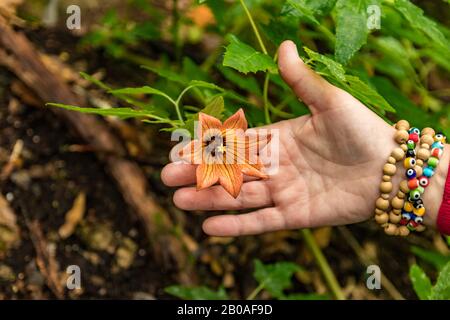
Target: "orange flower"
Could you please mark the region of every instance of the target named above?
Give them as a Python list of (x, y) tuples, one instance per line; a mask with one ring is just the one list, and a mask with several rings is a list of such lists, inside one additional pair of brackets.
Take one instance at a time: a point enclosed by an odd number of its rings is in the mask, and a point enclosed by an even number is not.
[(181, 150), (179, 155), (183, 159), (198, 166), (196, 170), (197, 190), (205, 189), (219, 182), (225, 189), (225, 190), (235, 198), (239, 195), (243, 181), (243, 174), (260, 178), (265, 178), (269, 177), (260, 170), (263, 168), (259, 158), (259, 153), (270, 140), (271, 135), (252, 134), (246, 132), (248, 125), (243, 110), (239, 109), (236, 113), (222, 123), (221, 121), (216, 118), (203, 113), (199, 113), (199, 124), (197, 128), (197, 139), (192, 141)]

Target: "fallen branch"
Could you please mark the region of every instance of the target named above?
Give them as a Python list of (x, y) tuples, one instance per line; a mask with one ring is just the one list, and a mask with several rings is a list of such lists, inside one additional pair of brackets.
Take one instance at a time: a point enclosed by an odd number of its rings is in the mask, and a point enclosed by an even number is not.
[[(137, 215), (143, 223), (157, 261), (165, 267), (176, 267), (180, 270), (186, 270), (188, 262), (187, 255), (179, 240), (174, 234), (174, 227), (166, 211), (159, 206), (155, 198), (149, 193), (147, 181), (143, 172), (135, 162), (125, 159), (126, 150), (120, 141), (111, 131), (104, 122), (94, 116), (53, 108), (50, 110), (67, 122), (86, 143), (90, 144), (102, 161), (107, 164), (108, 170), (115, 179), (124, 199)], [(0, 63), (9, 69), (44, 102), (55, 102), (81, 106), (85, 105), (84, 99), (74, 93), (59, 75), (51, 72), (42, 61), (37, 50), (22, 33), (14, 31), (8, 24), (4, 18), (0, 16)], [(193, 279), (185, 274), (178, 280), (183, 283), (190, 283)]]

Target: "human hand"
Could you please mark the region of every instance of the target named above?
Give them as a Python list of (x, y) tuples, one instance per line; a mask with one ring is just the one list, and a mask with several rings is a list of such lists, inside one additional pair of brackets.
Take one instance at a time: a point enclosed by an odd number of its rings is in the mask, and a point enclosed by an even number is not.
[[(294, 43), (286, 40), (279, 48), (279, 67), (282, 77), (300, 99), (310, 108), (311, 114), (294, 119), (279, 122), (264, 128), (280, 130), (280, 155), (278, 172), (266, 180), (247, 181), (243, 184), (240, 195), (235, 199), (219, 186), (197, 191), (195, 187), (184, 187), (176, 191), (173, 199), (176, 206), (185, 210), (235, 210), (258, 209), (253, 212), (235, 215), (221, 215), (207, 218), (202, 227), (207, 234), (219, 236), (233, 236), (255, 234), (276, 230), (356, 223), (370, 218), (373, 214), (375, 200), (379, 195), (379, 185), (382, 175), (382, 168), (392, 150), (396, 147), (393, 137), (396, 130), (348, 93), (332, 85), (308, 68), (299, 57)], [(425, 194), (430, 196), (423, 198), (433, 225), (442, 195), (443, 185), (450, 149), (446, 146), (445, 158), (437, 173)], [(170, 163), (164, 168), (161, 175), (164, 184), (179, 187), (195, 184), (195, 165)]]

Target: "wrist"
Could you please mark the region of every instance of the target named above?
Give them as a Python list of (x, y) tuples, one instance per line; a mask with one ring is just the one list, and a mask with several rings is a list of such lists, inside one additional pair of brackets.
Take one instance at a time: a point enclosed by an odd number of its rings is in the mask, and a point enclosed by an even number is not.
[(445, 185), (447, 177), (450, 159), (450, 145), (446, 143), (443, 154), (435, 173), (431, 179), (430, 184), (427, 189), (423, 196), (423, 199), (427, 210), (424, 219), (424, 224), (430, 227), (436, 228), (436, 223), (440, 206), (441, 206), (444, 190)]

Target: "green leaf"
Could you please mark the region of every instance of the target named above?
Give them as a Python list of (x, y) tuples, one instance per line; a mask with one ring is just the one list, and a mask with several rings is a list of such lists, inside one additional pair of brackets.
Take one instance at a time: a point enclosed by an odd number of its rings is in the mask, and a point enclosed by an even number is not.
[(367, 6), (370, 4), (365, 0), (338, 0), (336, 6), (336, 32), (335, 55), (337, 61), (342, 64), (346, 64), (361, 47), (366, 43), (369, 32), (367, 25)]
[(439, 275), (436, 283), (432, 289), (429, 298), (431, 300), (450, 300), (450, 262), (444, 266)]
[[(225, 108), (224, 105), (224, 101), (223, 96), (217, 96), (212, 99), (200, 112), (210, 115), (216, 118), (221, 119)], [(198, 121), (198, 113), (196, 113), (196, 114), (186, 121), (185, 124), (184, 128), (188, 130), (193, 135), (194, 131), (194, 127), (195, 121)]]
[(229, 298), (225, 290), (221, 287), (216, 291), (212, 290), (209, 288), (203, 286), (199, 287), (190, 287), (174, 285), (169, 287), (165, 288), (165, 292), (166, 292), (179, 298), (187, 300), (228, 300)]
[(313, 51), (306, 47), (303, 48), (313, 62), (318, 62), (324, 64), (325, 66), (330, 72), (334, 77), (340, 81), (345, 81), (345, 71), (341, 64), (340, 64), (332, 59)]
[[(330, 13), (330, 12), (334, 7), (336, 3), (336, 0), (290, 0), (286, 1), (285, 5), (282, 10), (282, 14), (289, 13), (289, 11), (293, 9), (300, 18), (304, 15), (304, 11), (311, 15), (322, 17)], [(290, 12), (290, 15), (294, 13)]]
[(85, 108), (69, 105), (54, 103), (48, 103), (45, 105), (49, 106), (62, 108), (68, 110), (75, 111), (83, 113), (95, 114), (105, 116), (114, 116), (118, 117), (122, 119), (134, 118), (145, 117), (156, 117), (155, 115), (149, 112), (149, 110), (137, 110), (129, 108), (110, 108), (106, 109), (96, 108)]
[(411, 251), (418, 257), (429, 263), (434, 266), (437, 270), (441, 270), (446, 264), (450, 262), (450, 256), (445, 256), (438, 252), (424, 249), (416, 246), (412, 246)]
[[(306, 1), (292, 0), (287, 0), (286, 3), (287, 4), (293, 8), (296, 12), (298, 17), (302, 19), (306, 20), (317, 25), (321, 23), (314, 17), (314, 13), (306, 3)], [(284, 10), (290, 10), (286, 8), (285, 8)]]
[(292, 294), (286, 295), (281, 298), (281, 300), (330, 300), (330, 297), (327, 295), (319, 294), (311, 293), (313, 294), (305, 293), (294, 293)]
[(268, 25), (260, 25), (261, 29), (266, 37), (277, 47), (284, 41), (289, 39), (295, 42), (298, 48), (302, 46), (298, 36), (298, 19), (293, 19), (289, 17), (280, 17), (275, 19), (271, 19)]
[(277, 72), (277, 66), (270, 56), (260, 52), (256, 51), (255, 49), (241, 41), (234, 35), (230, 35), (229, 38), (231, 43), (226, 47), (226, 51), (224, 56), (223, 65), (229, 67), (233, 68), (244, 74), (251, 72), (255, 73), (259, 71)]
[(256, 79), (252, 76), (246, 76), (242, 75), (235, 71), (229, 68), (226, 68), (222, 66), (218, 65), (217, 67), (224, 77), (229, 81), (235, 84), (241, 89), (257, 95), (257, 96), (262, 95), (259, 85)]
[(111, 94), (116, 95), (128, 94), (130, 95), (149, 94), (158, 95), (164, 97), (170, 101), (174, 100), (165, 93), (157, 89), (147, 86), (142, 86), (144, 87), (132, 88), (123, 88), (109, 91)]
[(424, 272), (418, 265), (415, 264), (411, 266), (409, 273), (410, 278), (413, 285), (413, 287), (418, 297), (422, 300), (428, 300), (430, 296), (432, 288), (432, 285), (430, 280), (426, 274)]
[(299, 265), (289, 262), (280, 262), (273, 264), (264, 265), (261, 261), (256, 259), (254, 262), (255, 267), (254, 276), (261, 286), (265, 289), (275, 298), (280, 298), (284, 297), (283, 290), (289, 288), (291, 285), (291, 278), (294, 273), (300, 269)]
[(394, 4), (396, 9), (401, 13), (414, 29), (415, 28), (419, 30), (425, 34), (434, 41), (438, 43), (449, 50), (449, 42), (437, 26), (435, 22), (424, 15), (423, 10), (407, 0), (395, 0)]

